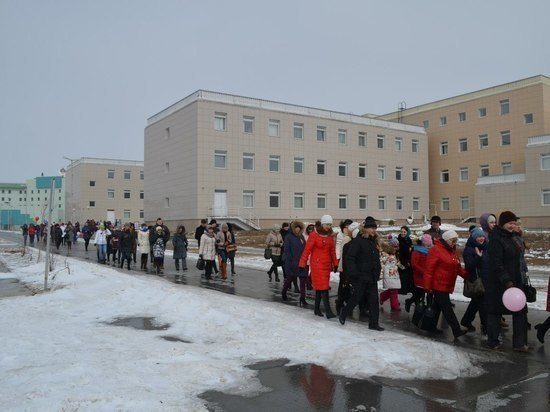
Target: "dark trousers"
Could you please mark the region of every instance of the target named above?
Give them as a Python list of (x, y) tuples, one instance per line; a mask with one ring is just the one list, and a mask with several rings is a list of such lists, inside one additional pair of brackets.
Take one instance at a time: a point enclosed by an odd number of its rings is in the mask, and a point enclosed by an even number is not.
[(211, 279), (212, 272), (215, 262), (215, 260), (205, 260), (205, 278), (207, 279)]
[(297, 288), (297, 283), (299, 278), (300, 286), (300, 296), (301, 300), (304, 300), (306, 295), (306, 277), (289, 276), (284, 280), (283, 287), (283, 293), (287, 293), (286, 292), (290, 287), (293, 282)]
[(141, 256), (141, 269), (147, 269), (148, 258), (148, 254), (146, 253), (142, 253)]
[(453, 309), (450, 299), (450, 293), (434, 291), (433, 293), (434, 299), (434, 303), (433, 308), (436, 318), (437, 319), (441, 313), (451, 328), (455, 337), (459, 336), (461, 329), (460, 325), (456, 316)]
[[(512, 314), (512, 319), (513, 323), (512, 330), (513, 328), (512, 342), (513, 348), (519, 348), (527, 344), (527, 336), (528, 332), (527, 327), (527, 313), (520, 312)], [(487, 314), (487, 331), (488, 339), (487, 343), (491, 348), (500, 344), (499, 335), (500, 335), (502, 314)]]
[(464, 325), (468, 325), (472, 323), (475, 319), (476, 313), (479, 312), (480, 322), (482, 327), (486, 328), (487, 322), (487, 315), (485, 307), (483, 303), (483, 297), (478, 298), (472, 298), (460, 322)]
[(341, 309), (346, 314), (343, 316), (347, 317), (351, 315), (356, 305), (364, 298), (366, 298), (369, 311), (369, 327), (375, 327), (379, 326), (379, 311), (378, 304), (379, 304), (377, 283), (355, 282), (353, 284), (353, 292), (347, 305)]

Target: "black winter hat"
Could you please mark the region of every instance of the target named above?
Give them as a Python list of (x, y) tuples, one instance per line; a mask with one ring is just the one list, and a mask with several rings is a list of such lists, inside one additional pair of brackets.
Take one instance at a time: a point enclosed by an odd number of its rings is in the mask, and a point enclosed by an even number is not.
[(498, 219), (498, 225), (502, 227), (505, 224), (510, 222), (517, 221), (517, 217), (513, 212), (509, 211), (505, 211), (500, 214), (500, 215)]
[(430, 221), (431, 223), (434, 222), (441, 224), (441, 218), (439, 216), (435, 215), (431, 217)]
[(363, 224), (365, 228), (377, 228), (377, 224), (375, 220), (372, 216), (367, 216)]

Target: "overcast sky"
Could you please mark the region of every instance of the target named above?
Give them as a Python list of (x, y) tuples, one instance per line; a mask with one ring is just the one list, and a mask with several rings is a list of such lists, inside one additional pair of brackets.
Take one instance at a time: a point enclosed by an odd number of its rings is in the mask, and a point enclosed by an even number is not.
[(189, 1), (104, 0), (84, 1), (0, 0), (0, 140), (2, 144), (0, 182), (22, 182), (34, 176), (55, 174), (69, 163), (64, 158), (96, 157), (143, 160), (143, 136), (147, 118), (197, 90), (203, 89), (358, 114), (394, 112), (402, 100), (409, 107), (536, 75), (550, 75), (549, 21), (550, 7), (548, 0), (513, 1), (499, 0), (448, 2), (435, 1), (376, 1), (280, 0), (273, 2), (253, 0), (211, 0)]

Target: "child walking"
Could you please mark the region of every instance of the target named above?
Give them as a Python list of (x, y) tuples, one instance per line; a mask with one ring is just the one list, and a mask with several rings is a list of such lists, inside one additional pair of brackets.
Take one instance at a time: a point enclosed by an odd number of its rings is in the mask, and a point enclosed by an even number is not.
[(398, 259), (396, 254), (399, 244), (397, 239), (393, 238), (387, 242), (380, 242), (381, 253), (380, 254), (380, 259), (382, 267), (381, 276), (382, 274), (383, 285), (384, 291), (380, 293), (380, 305), (382, 306), (386, 300), (390, 300), (391, 311), (401, 311), (398, 296), (398, 292), (401, 287), (401, 284), (398, 270), (399, 266)]
[(164, 265), (164, 240), (160, 235), (155, 242), (153, 246), (153, 261), (155, 270), (157, 275), (162, 274), (162, 269)]

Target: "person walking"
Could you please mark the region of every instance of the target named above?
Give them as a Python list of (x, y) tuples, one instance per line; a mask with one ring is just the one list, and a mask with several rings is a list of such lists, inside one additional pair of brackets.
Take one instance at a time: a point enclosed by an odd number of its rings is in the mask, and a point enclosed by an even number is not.
[(487, 248), (489, 265), (487, 284), (485, 284), (485, 303), (487, 307), (487, 331), (488, 339), (487, 344), (490, 349), (497, 350), (501, 349), (501, 343), (499, 338), (501, 327), (501, 315), (512, 315), (512, 347), (514, 351), (526, 352), (530, 349), (527, 344), (527, 305), (517, 312), (512, 312), (505, 307), (502, 300), (503, 295), (506, 290), (513, 287), (522, 289), (523, 281), (521, 270), (521, 256), (522, 252), (515, 239), (515, 227), (517, 223), (517, 217), (512, 211), (503, 211), (498, 217), (497, 224), (491, 233)]
[(375, 219), (371, 216), (367, 216), (359, 230), (358, 234), (349, 244), (348, 252), (344, 254), (344, 263), (353, 287), (353, 292), (348, 305), (342, 307), (339, 318), (340, 323), (344, 325), (347, 317), (352, 313), (356, 305), (366, 296), (367, 304), (369, 311), (369, 329), (379, 331), (385, 330), (379, 325), (378, 292), (377, 282), (380, 280), (381, 268), (380, 256), (378, 244), (377, 225)]
[[(185, 227), (183, 225), (179, 225), (172, 239), (173, 249), (173, 258), (175, 262), (175, 267), (177, 272), (181, 271), (180, 270), (180, 259), (181, 261), (182, 271), (188, 271), (186, 260), (188, 247), (188, 242), (185, 231)], [(178, 272), (175, 280), (180, 282), (180, 276)]]
[(344, 257), (347, 251), (349, 244), (353, 237), (353, 233), (359, 226), (358, 222), (352, 222), (347, 225), (347, 220), (343, 222), (342, 234), (343, 234), (341, 241), (336, 243), (337, 259), (338, 257), (338, 249), (341, 249), (338, 261), (339, 280), (338, 295), (335, 302), (336, 312), (339, 316), (342, 307), (347, 304), (350, 297), (351, 283), (344, 264)]
[(227, 223), (223, 223), (221, 226), (221, 230), (216, 234), (216, 244), (217, 252), (220, 258), (220, 269), (222, 281), (227, 279), (227, 267), (228, 255), (227, 246), (235, 243), (231, 233), (229, 231), (229, 227)]
[(70, 220), (65, 228), (64, 238), (65, 236), (65, 242), (67, 246), (68, 251), (72, 250), (72, 245), (74, 238), (74, 226), (70, 223)]
[(208, 281), (212, 279), (212, 272), (216, 255), (216, 240), (214, 232), (214, 227), (211, 225), (207, 225), (206, 229), (201, 238), (199, 252), (199, 257), (205, 261), (205, 277)]
[(94, 245), (96, 245), (98, 258), (98, 262), (104, 264), (106, 263), (107, 253), (107, 236), (110, 236), (111, 234), (110, 230), (105, 228), (104, 224), (100, 224), (99, 229), (95, 232), (94, 241)]
[(140, 229), (138, 233), (138, 238), (137, 243), (138, 251), (140, 254), (140, 264), (141, 262), (140, 270), (147, 271), (148, 257), (151, 250), (149, 229), (146, 223), (142, 223)]
[(27, 244), (28, 234), (28, 226), (25, 222), (22, 227), (22, 234), (24, 241), (24, 246), (28, 245)]
[(228, 259), (230, 263), (231, 275), (236, 275), (235, 268), (235, 256), (237, 249), (236, 241), (236, 237), (231, 224), (227, 222), (228, 230), (231, 239), (230, 243), (226, 246), (227, 259)]
[(435, 245), (437, 239), (441, 239), (442, 235), (445, 232), (440, 228), (442, 222), (440, 217), (436, 215), (435, 215), (431, 217), (430, 222), (430, 228), (423, 233), (425, 234), (429, 234), (432, 238), (433, 244)]
[(450, 298), (450, 294), (453, 293), (457, 276), (468, 279), (468, 273), (462, 267), (456, 251), (456, 246), (458, 242), (458, 234), (453, 230), (448, 230), (443, 233), (441, 239), (438, 239), (428, 253), (424, 275), (424, 285), (427, 291), (433, 293), (435, 319), (438, 319), (441, 312), (452, 330), (455, 340), (467, 333), (469, 329), (462, 329), (454, 312)]
[(123, 229), (120, 233), (119, 238), (119, 242), (118, 246), (120, 252), (119, 267), (123, 268), (125, 259), (127, 262), (127, 269), (131, 271), (130, 263), (132, 259), (133, 245), (133, 238), (130, 229), (130, 223), (125, 223)]
[(381, 275), (382, 275), (383, 287), (385, 290), (380, 293), (380, 305), (382, 306), (386, 300), (390, 301), (391, 312), (401, 311), (399, 300), (398, 292), (401, 287), (401, 283), (400, 279), (397, 252), (399, 245), (397, 238), (393, 238), (385, 242), (383, 241), (379, 243), (380, 249), (380, 260), (382, 268)]
[(300, 306), (307, 306), (308, 304), (305, 299), (306, 293), (306, 278), (307, 276), (305, 268), (300, 268), (299, 263), (302, 253), (305, 247), (306, 242), (303, 234), (305, 227), (304, 222), (296, 220), (290, 223), (290, 231), (285, 237), (283, 250), (287, 276), (284, 280), (282, 292), (282, 299), (288, 301), (287, 292), (294, 280), (299, 279), (300, 283), (299, 292), (300, 290)]
[[(428, 234), (423, 234), (420, 239), (420, 244), (414, 247), (411, 256), (411, 265), (414, 287), (412, 297), (405, 300), (405, 310), (410, 313), (410, 308), (413, 303), (416, 305), (425, 298), (424, 277), (425, 267), (428, 254), (430, 248), (433, 247), (433, 242), (432, 237)], [(431, 294), (428, 304), (432, 304)]]
[(85, 246), (85, 252), (88, 252), (89, 243), (94, 233), (94, 231), (89, 220), (87, 220), (82, 228), (82, 235), (84, 240)]
[(336, 256), (335, 240), (333, 234), (332, 228), (333, 220), (330, 215), (325, 215), (321, 217), (320, 225), (316, 226), (316, 231), (311, 233), (307, 241), (299, 262), (299, 267), (304, 270), (310, 257), (310, 265), (312, 284), (315, 294), (315, 304), (314, 313), (319, 316), (324, 316), (320, 309), (320, 302), (323, 301), (326, 318), (329, 319), (335, 317), (330, 307), (328, 291), (330, 288), (330, 275), (332, 271), (337, 271), (338, 263)]
[(30, 246), (34, 246), (34, 241), (36, 233), (36, 226), (32, 223), (29, 225), (28, 232)]
[[(535, 325), (535, 329), (537, 330), (537, 339), (542, 343), (544, 343), (544, 338), (546, 333), (550, 328), (550, 315), (543, 323)], [(546, 311), (550, 312), (550, 276), (549, 278), (547, 290), (547, 300)]]
[(402, 226), (400, 229), (400, 234), (397, 236), (398, 244), (397, 254), (400, 265), (398, 267), (399, 274), (401, 285), (399, 292), (399, 294), (406, 295), (409, 293), (414, 293), (414, 284), (411, 266), (412, 241), (410, 237), (410, 230), (408, 226)]
[(199, 248), (202, 235), (203, 235), (206, 229), (207, 223), (208, 222), (207, 219), (201, 219), (200, 225), (195, 229), (195, 232), (194, 237), (197, 241), (197, 247)]
[(154, 269), (157, 275), (164, 275), (164, 265), (165, 247), (166, 247), (163, 234), (163, 230), (162, 226), (157, 226), (155, 229), (156, 234), (155, 235), (155, 240), (152, 247), (152, 254)]
[(283, 243), (283, 239), (280, 233), (281, 226), (278, 224), (274, 224), (271, 231), (268, 234), (265, 241), (267, 247), (271, 249), (271, 256), (272, 264), (270, 268), (267, 273), (270, 281), (272, 281), (272, 274), (275, 273), (275, 281), (278, 282), (280, 281), (279, 277), (278, 268), (282, 263), (282, 255), (281, 257)]

